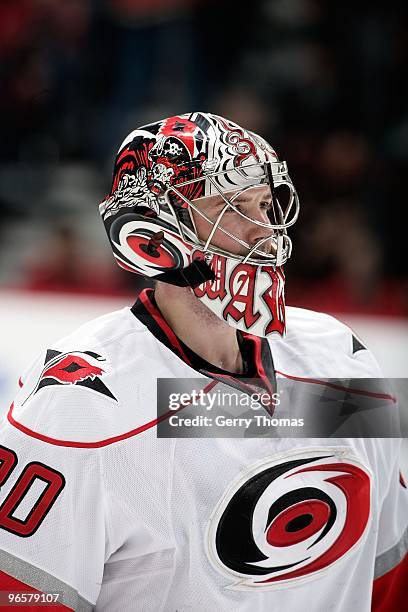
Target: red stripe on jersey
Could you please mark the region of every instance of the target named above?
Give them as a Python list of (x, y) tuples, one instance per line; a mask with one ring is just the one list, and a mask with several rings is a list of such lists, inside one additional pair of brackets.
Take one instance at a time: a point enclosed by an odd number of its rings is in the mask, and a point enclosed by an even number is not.
[(408, 555), (405, 555), (404, 559), (394, 568), (382, 576), (374, 580), (371, 611), (374, 612), (393, 612), (406, 608), (407, 602), (408, 565)]
[(74, 609), (61, 603), (46, 603), (35, 605), (36, 604), (30, 605), (27, 603), (15, 603), (9, 606), (5, 604), (9, 602), (8, 595), (11, 594), (15, 594), (28, 593), (41, 594), (42, 592), (4, 572), (0, 570), (0, 607), (2, 611), (16, 612), (16, 608), (23, 607), (24, 611), (31, 612), (37, 611), (44, 608), (48, 611), (61, 610), (72, 610)]
[[(95, 442), (79, 442), (67, 440), (60, 440), (35, 432), (22, 424), (15, 420), (12, 414), (14, 405), (12, 404), (7, 415), (7, 418), (10, 424), (29, 436), (40, 440), (47, 443), (59, 446), (82, 448), (96, 448), (103, 447), (108, 445), (137, 435), (155, 426), (162, 421), (189, 405), (190, 401), (176, 410), (169, 410), (158, 418), (148, 422), (132, 430), (116, 436)], [(203, 390), (204, 394), (208, 392), (219, 382), (213, 379)]]
[(387, 394), (372, 392), (364, 390), (354, 389), (349, 388), (322, 380), (304, 377), (295, 376), (287, 374), (277, 370), (274, 371), (278, 374), (288, 379), (312, 384), (322, 385), (331, 388), (349, 393), (370, 397), (392, 401), (393, 403), (397, 403), (395, 396)]
[(148, 294), (149, 290), (145, 289), (140, 293), (139, 298), (142, 303), (149, 313), (165, 334), (168, 338), (170, 342), (176, 349), (182, 357), (182, 358), (188, 365), (192, 365), (190, 361), (187, 357), (180, 344), (177, 337), (164, 319), (159, 310), (155, 308), (151, 301), (149, 299)]

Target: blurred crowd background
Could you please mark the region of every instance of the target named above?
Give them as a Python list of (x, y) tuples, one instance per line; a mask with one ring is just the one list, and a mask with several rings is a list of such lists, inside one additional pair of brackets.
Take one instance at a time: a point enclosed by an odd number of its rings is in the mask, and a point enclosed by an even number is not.
[(327, 0), (253, 0), (246, 4), (230, 0), (0, 0), (0, 287), (115, 295), (134, 294), (142, 287), (139, 279), (114, 265), (97, 207), (110, 186), (113, 158), (125, 135), (136, 126), (173, 114), (199, 110), (224, 115), (267, 138), (287, 163), (301, 199), (301, 217), (293, 231), (294, 253), (287, 267), (287, 302), (292, 304), (335, 313), (346, 312), (408, 316), (408, 289), (405, 216), (405, 180), (408, 170), (408, 27), (406, 2), (331, 2)]

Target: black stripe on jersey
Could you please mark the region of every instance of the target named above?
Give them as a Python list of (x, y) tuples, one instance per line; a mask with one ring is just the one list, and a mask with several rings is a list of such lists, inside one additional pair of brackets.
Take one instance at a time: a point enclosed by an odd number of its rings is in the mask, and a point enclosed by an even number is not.
[(352, 352), (353, 354), (361, 350), (367, 350), (365, 346), (353, 335), (352, 336)]

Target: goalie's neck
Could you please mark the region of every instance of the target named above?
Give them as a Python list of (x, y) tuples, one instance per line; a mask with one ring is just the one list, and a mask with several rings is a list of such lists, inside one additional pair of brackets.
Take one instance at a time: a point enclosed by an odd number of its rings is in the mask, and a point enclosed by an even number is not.
[(220, 369), (239, 374), (243, 372), (243, 361), (235, 329), (222, 321), (201, 303), (188, 288), (182, 288), (162, 283), (157, 283), (154, 295), (157, 305), (163, 317), (177, 337), (188, 347), (203, 359)]
[(273, 361), (268, 340), (237, 330), (236, 335), (243, 365), (243, 373), (235, 373), (218, 367), (204, 359), (187, 346), (175, 333), (164, 318), (157, 305), (152, 289), (145, 289), (140, 294), (131, 311), (158, 341), (162, 343), (193, 370), (250, 394), (266, 391), (270, 396), (276, 388), (276, 381)]

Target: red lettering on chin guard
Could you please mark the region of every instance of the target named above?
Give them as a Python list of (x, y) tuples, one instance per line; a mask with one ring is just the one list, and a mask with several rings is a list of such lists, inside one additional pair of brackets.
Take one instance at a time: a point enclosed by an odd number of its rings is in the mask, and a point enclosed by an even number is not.
[[(223, 317), (226, 321), (229, 315), (238, 323), (243, 317), (247, 329), (250, 329), (254, 323), (260, 318), (260, 312), (254, 312), (254, 297), (255, 281), (257, 269), (253, 266), (249, 264), (238, 264), (231, 274), (229, 281), (229, 290), (231, 298), (223, 310)], [(241, 304), (245, 307), (241, 310), (236, 305)]]
[[(193, 289), (196, 297), (201, 298), (205, 296), (212, 300), (218, 299), (221, 301), (226, 297), (227, 293), (225, 288), (226, 274), (226, 259), (215, 255), (212, 259), (210, 267), (215, 272), (215, 279), (207, 281), (201, 285)], [(199, 259), (202, 254), (197, 252), (193, 255), (193, 259)]]
[[(209, 306), (221, 318), (228, 322), (229, 316), (237, 323), (243, 322), (248, 332), (262, 318), (258, 325), (262, 325), (263, 329), (256, 332), (266, 336), (275, 331), (283, 335), (285, 328), (285, 310), (284, 287), (285, 277), (282, 267), (275, 268), (268, 266), (262, 267), (245, 263), (238, 263), (229, 272), (227, 258), (219, 255), (213, 255), (210, 265), (215, 274), (215, 279), (207, 281), (192, 290), (198, 299), (207, 298), (213, 302), (219, 299), (221, 306)], [(201, 251), (195, 251), (192, 255), (192, 260), (205, 258)], [(259, 300), (255, 309), (255, 298)]]
[(282, 336), (285, 329), (285, 306), (284, 285), (285, 277), (282, 268), (277, 268), (274, 270), (273, 268), (265, 267), (262, 271), (270, 276), (272, 283), (271, 285), (261, 296), (271, 314), (271, 319), (265, 330), (265, 335), (269, 334), (273, 331), (278, 331)]

